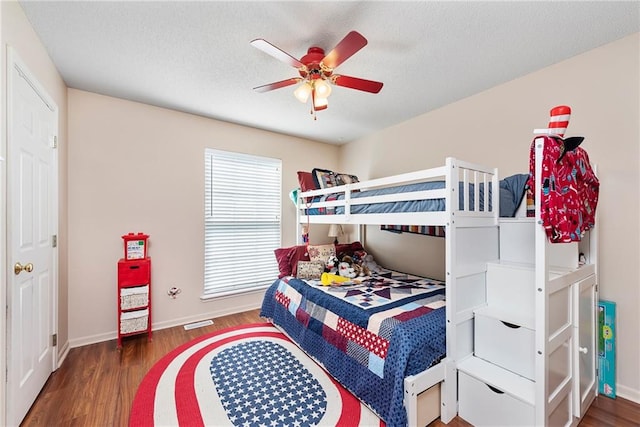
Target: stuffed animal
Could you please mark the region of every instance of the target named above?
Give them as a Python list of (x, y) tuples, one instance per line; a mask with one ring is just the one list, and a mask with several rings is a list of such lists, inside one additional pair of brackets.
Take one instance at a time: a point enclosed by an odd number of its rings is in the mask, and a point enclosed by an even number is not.
[(338, 274), (338, 266), (340, 261), (339, 261), (338, 257), (334, 256), (330, 256), (327, 261), (326, 264), (325, 272), (332, 274)]
[(368, 268), (368, 267), (362, 264), (356, 264), (355, 263), (354, 268), (356, 271), (358, 277), (369, 276), (371, 276), (371, 272)]
[(338, 268), (338, 274), (343, 277), (351, 278), (355, 278), (356, 274), (354, 268), (347, 262), (343, 261), (339, 263)]
[(369, 276), (370, 272), (368, 268), (356, 260), (355, 253), (353, 258), (347, 255), (342, 257), (341, 263), (347, 263), (353, 271), (354, 276), (349, 277), (358, 277)]
[(383, 268), (375, 262), (373, 257), (371, 254), (367, 254), (363, 257), (362, 264), (366, 268), (371, 272), (379, 273), (383, 272)]

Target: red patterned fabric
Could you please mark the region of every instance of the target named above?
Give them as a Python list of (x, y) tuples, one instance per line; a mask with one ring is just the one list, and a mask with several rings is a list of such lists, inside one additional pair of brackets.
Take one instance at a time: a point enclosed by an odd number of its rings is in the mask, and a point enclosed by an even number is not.
[(347, 338), (347, 340), (354, 342), (383, 359), (386, 358), (389, 346), (389, 341), (386, 339), (340, 317), (337, 324), (337, 332), (341, 334)]
[[(541, 219), (550, 241), (556, 243), (563, 242), (580, 241), (585, 231), (593, 227), (595, 223), (595, 215), (599, 192), (599, 182), (591, 167), (587, 152), (580, 147), (562, 154), (564, 150), (564, 143), (562, 139), (549, 136), (535, 137), (530, 150), (530, 171), (528, 185), (528, 198), (540, 194)], [(535, 141), (540, 138), (544, 139), (541, 180), (542, 188), (538, 194), (535, 190)]]

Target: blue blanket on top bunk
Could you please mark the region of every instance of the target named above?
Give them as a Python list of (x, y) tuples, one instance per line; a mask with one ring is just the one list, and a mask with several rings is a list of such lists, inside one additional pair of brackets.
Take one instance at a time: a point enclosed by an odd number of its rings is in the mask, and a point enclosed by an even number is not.
[(438, 363), (446, 353), (444, 291), (443, 283), (431, 279), (409, 278), (398, 280), (378, 276), (356, 286), (338, 287), (319, 286), (313, 281), (307, 282), (291, 277), (285, 277), (275, 281), (267, 291), (262, 306), (261, 315), (280, 327), (303, 349), (330, 372), (338, 381), (367, 405), (390, 426), (405, 426), (407, 421), (403, 401), (405, 376), (419, 373)]
[[(441, 198), (432, 199), (366, 204), (352, 204), (349, 211), (353, 214), (385, 213), (398, 212), (429, 212), (444, 211), (446, 207), (445, 199)], [(499, 182), (500, 212), (500, 217), (513, 217), (525, 193), (525, 188), (528, 174), (517, 174), (505, 178)], [(428, 181), (392, 187), (352, 192), (351, 199), (374, 196), (432, 190), (445, 189), (445, 181)], [(344, 214), (344, 207), (339, 206), (334, 208), (313, 208), (307, 209), (307, 215), (321, 215)], [(312, 202), (320, 202), (340, 200), (344, 200), (344, 194), (338, 193), (333, 193), (313, 198)], [(474, 184), (469, 184), (468, 197), (469, 210), (474, 211), (475, 198)], [(480, 183), (479, 188), (479, 211), (485, 211), (484, 202), (484, 184)], [(459, 188), (459, 207), (464, 205), (464, 185), (461, 181)], [(492, 210), (491, 197), (492, 189), (489, 185), (489, 210)]]

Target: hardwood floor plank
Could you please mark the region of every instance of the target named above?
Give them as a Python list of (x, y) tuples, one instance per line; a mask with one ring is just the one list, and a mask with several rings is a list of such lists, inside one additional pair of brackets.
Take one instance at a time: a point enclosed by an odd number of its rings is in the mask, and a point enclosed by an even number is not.
[[(207, 333), (251, 323), (261, 323), (266, 321), (259, 317), (259, 309), (214, 319), (213, 325), (186, 331), (182, 326), (153, 332), (153, 340), (149, 342), (145, 334), (124, 338), (122, 350), (116, 349), (116, 340), (71, 349), (63, 364), (49, 379), (21, 425), (25, 427), (62, 426), (100, 427), (105, 426), (128, 426), (130, 409), (139, 385), (150, 368), (165, 355), (179, 346)], [(579, 427), (640, 427), (640, 405), (621, 398), (612, 399), (600, 395), (595, 400), (580, 423)], [(448, 427), (468, 427), (472, 425), (456, 416)], [(446, 426), (439, 420), (435, 420), (428, 427)]]

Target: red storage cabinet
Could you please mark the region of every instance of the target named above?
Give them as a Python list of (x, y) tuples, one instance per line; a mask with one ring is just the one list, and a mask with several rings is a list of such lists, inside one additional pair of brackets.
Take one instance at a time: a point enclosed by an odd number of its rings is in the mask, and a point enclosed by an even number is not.
[(122, 337), (144, 333), (148, 334), (148, 340), (152, 339), (151, 321), (152, 317), (151, 290), (151, 259), (147, 257), (142, 259), (128, 260), (123, 258), (119, 260), (117, 268), (118, 292), (118, 335), (117, 344), (118, 348), (122, 348)]

